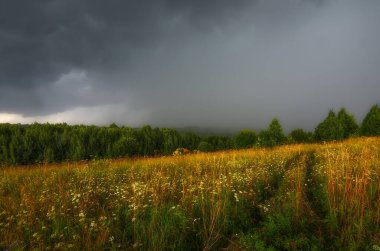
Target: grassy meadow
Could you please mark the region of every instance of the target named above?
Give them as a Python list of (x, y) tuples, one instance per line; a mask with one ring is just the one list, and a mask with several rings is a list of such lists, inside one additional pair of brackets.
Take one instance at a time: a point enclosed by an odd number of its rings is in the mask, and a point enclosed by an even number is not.
[(280, 147), (193, 154), (183, 156), (125, 159), (2, 168), (0, 172), (0, 250), (7, 250), (228, 250), (380, 250), (380, 138), (357, 138), (334, 143), (292, 145)]

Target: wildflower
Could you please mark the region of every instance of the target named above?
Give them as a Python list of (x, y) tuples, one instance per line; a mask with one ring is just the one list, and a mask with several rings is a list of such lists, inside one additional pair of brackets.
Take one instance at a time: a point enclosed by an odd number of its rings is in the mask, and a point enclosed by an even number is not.
[(239, 199), (237, 193), (234, 193), (234, 197), (236, 202), (239, 202)]

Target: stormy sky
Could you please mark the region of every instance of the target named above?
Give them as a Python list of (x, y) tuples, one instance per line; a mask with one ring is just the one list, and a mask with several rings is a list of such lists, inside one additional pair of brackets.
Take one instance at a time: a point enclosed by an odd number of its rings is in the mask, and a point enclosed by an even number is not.
[(187, 126), (260, 129), (266, 127), (273, 117), (279, 118), (285, 129), (300, 127), (311, 130), (327, 115), (328, 110), (345, 107), (361, 120), (372, 104), (380, 102), (380, 0), (374, 0), (172, 0), (115, 0), (111, 1), (93, 0), (14, 0), (0, 2), (0, 122), (24, 123), (41, 122), (61, 122), (105, 125), (115, 122), (121, 125), (138, 126), (144, 124), (163, 127), (183, 127)]

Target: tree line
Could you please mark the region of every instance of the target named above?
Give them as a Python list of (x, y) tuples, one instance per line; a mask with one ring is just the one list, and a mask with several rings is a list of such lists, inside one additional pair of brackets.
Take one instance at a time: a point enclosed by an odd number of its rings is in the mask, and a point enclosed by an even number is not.
[(367, 114), (360, 125), (356, 121), (353, 115), (342, 108), (337, 114), (331, 110), (323, 121), (315, 128), (314, 132), (307, 132), (302, 129), (296, 129), (286, 136), (279, 121), (275, 117), (267, 128), (257, 133), (252, 130), (246, 129), (239, 132), (233, 137), (221, 136), (214, 136), (202, 137), (194, 133), (180, 133), (173, 129), (167, 128), (153, 128), (147, 125), (137, 129), (124, 126), (120, 127), (115, 124), (102, 127), (96, 126), (57, 124), (41, 124), (35, 123), (30, 125), (14, 124), (0, 124), (0, 165), (6, 165), (44, 163), (85, 160), (101, 158), (114, 158), (132, 156), (143, 156), (166, 155), (170, 154), (178, 148), (185, 148), (191, 150), (197, 150), (206, 152), (219, 150), (248, 148), (256, 146), (271, 147), (284, 144), (297, 143), (305, 143), (336, 140), (357, 136), (380, 136), (380, 109), (379, 105), (374, 105)]

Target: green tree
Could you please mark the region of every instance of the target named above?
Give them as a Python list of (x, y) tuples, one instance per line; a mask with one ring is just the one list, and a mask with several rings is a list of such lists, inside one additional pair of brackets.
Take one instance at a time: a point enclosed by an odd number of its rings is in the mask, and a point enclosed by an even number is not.
[(230, 149), (233, 147), (233, 143), (231, 139), (229, 137), (225, 136), (210, 136), (205, 139), (206, 143), (207, 142), (211, 145), (213, 150), (221, 150)]
[(306, 143), (311, 141), (312, 139), (312, 133), (304, 131), (303, 129), (297, 128), (298, 129), (294, 129), (289, 135), (290, 139), (291, 140), (296, 143)]
[(373, 105), (363, 120), (361, 128), (361, 135), (368, 136), (379, 136), (380, 134), (380, 107), (377, 105)]
[(136, 150), (138, 149), (138, 144), (136, 139), (130, 136), (125, 136), (124, 134), (119, 140), (115, 142), (113, 149), (113, 156), (116, 157), (120, 157), (131, 156), (135, 154), (136, 154)]
[(170, 154), (174, 151), (181, 146), (181, 139), (180, 135), (176, 130), (168, 128), (164, 128), (160, 130), (163, 136), (163, 152), (166, 154)]
[(5, 164), (9, 162), (8, 147), (8, 143), (6, 137), (4, 135), (0, 134), (0, 165), (3, 164)]
[(189, 132), (181, 135), (182, 141), (182, 146), (190, 150), (195, 150), (199, 144), (201, 140), (201, 138), (197, 135), (195, 133)]
[(348, 113), (345, 108), (342, 108), (339, 112), (337, 117), (341, 124), (343, 128), (344, 133), (343, 134), (343, 138), (347, 138), (356, 134), (358, 131), (359, 126), (358, 125), (356, 122), (355, 117), (351, 114)]
[(338, 140), (343, 139), (344, 135), (344, 129), (341, 123), (338, 118), (335, 114), (334, 111), (330, 110), (328, 115), (324, 121), (322, 122), (316, 127), (314, 135), (315, 135), (315, 139), (319, 141), (325, 141)]
[(204, 152), (209, 152), (214, 150), (212, 145), (206, 141), (201, 141), (203, 142), (200, 142), (198, 146), (198, 150)]
[(55, 161), (54, 154), (53, 148), (52, 150), (50, 147), (48, 147), (44, 149), (44, 162), (47, 163), (51, 163)]
[(10, 129), (11, 125), (9, 124), (0, 124), (0, 164), (11, 164), (11, 158), (9, 152), (9, 145), (11, 138), (11, 131)]
[(118, 129), (119, 128), (117, 124), (114, 122), (111, 124), (110, 124), (109, 128)]
[(140, 152), (144, 155), (153, 155), (162, 152), (163, 148), (163, 137), (162, 133), (158, 128), (152, 129), (150, 125), (145, 125), (139, 130), (139, 134), (141, 142), (142, 151)]
[(271, 147), (285, 143), (286, 139), (281, 125), (278, 119), (274, 118), (271, 122), (267, 130), (264, 130), (259, 133), (259, 141), (261, 145)]
[(10, 163), (15, 164), (26, 164), (24, 161), (24, 141), (22, 137), (22, 133), (21, 128), (17, 127), (12, 130), (12, 135), (9, 147), (10, 147)]
[(251, 147), (255, 144), (257, 140), (257, 136), (255, 132), (253, 130), (247, 129), (243, 129), (245, 130), (242, 130), (236, 134), (233, 140), (234, 140), (234, 144), (235, 148), (239, 148), (238, 149)]

